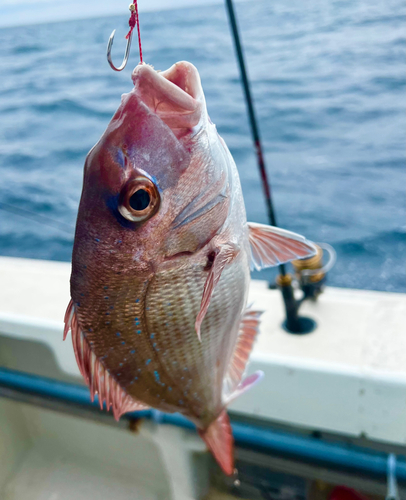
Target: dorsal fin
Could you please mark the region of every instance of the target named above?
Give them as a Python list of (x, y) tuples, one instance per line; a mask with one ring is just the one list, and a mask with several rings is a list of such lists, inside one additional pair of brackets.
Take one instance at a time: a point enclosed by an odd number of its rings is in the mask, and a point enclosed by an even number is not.
[(136, 411), (149, 408), (144, 403), (134, 400), (115, 380), (96, 357), (84, 336), (78, 323), (73, 301), (71, 300), (68, 306), (65, 316), (64, 341), (70, 329), (72, 336), (72, 341), (76, 359), (80, 372), (89, 388), (92, 402), (97, 393), (101, 410), (103, 407), (105, 401), (107, 410), (112, 407), (114, 418), (118, 421), (122, 414), (132, 411)]
[(251, 247), (252, 260), (251, 264), (253, 269), (260, 270), (264, 268), (276, 266), (296, 259), (300, 259), (310, 257), (316, 254), (317, 250), (313, 243), (307, 240), (301, 235), (272, 226), (255, 223), (248, 223), (249, 233), (249, 240)]

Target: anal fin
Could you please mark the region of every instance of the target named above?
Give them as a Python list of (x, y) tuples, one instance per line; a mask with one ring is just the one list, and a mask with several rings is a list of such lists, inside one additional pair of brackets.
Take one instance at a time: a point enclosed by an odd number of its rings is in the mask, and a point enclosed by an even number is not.
[(65, 316), (64, 341), (70, 329), (72, 336), (72, 341), (75, 355), (78, 367), (86, 383), (89, 387), (92, 403), (97, 393), (100, 407), (102, 410), (104, 402), (108, 411), (112, 407), (114, 418), (118, 421), (123, 414), (128, 412), (142, 410), (150, 407), (141, 402), (137, 401), (130, 396), (126, 392), (109, 373), (92, 351), (79, 326), (72, 299), (68, 306)]
[(215, 421), (204, 431), (200, 430), (198, 431), (200, 436), (205, 442), (223, 471), (227, 475), (232, 475), (234, 471), (234, 459), (233, 455), (234, 441), (231, 426), (227, 413), (224, 409)]

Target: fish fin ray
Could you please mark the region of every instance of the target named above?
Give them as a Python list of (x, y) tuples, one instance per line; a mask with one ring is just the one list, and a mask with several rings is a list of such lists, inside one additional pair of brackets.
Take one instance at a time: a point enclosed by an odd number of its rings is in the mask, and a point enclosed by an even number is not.
[(69, 331), (71, 331), (73, 348), (79, 370), (89, 388), (92, 402), (96, 394), (98, 395), (99, 405), (102, 410), (104, 402), (108, 411), (112, 407), (114, 418), (118, 421), (123, 414), (132, 411), (147, 409), (149, 407), (143, 403), (132, 398), (117, 382), (94, 354), (79, 325), (72, 300), (70, 300), (65, 316), (64, 341)]
[(231, 426), (227, 413), (224, 409), (215, 421), (205, 430), (198, 430), (200, 436), (205, 442), (211, 452), (223, 471), (227, 475), (232, 475), (234, 471), (234, 459), (233, 455), (234, 441)]
[(209, 307), (211, 299), (214, 289), (221, 277), (222, 272), (225, 266), (231, 262), (238, 253), (237, 247), (231, 243), (220, 245), (215, 251), (216, 255), (215, 255), (213, 263), (209, 271), (204, 287), (200, 309), (196, 319), (195, 326), (196, 332), (199, 339), (201, 342), (200, 328)]
[(240, 382), (234, 392), (230, 394), (224, 402), (225, 407), (226, 406), (253, 387), (264, 378), (264, 372), (260, 370), (248, 376)]
[[(244, 373), (255, 341), (259, 331), (260, 317), (263, 311), (258, 311), (247, 309), (244, 313), (241, 321), (239, 334), (234, 352), (224, 380), (223, 396), (224, 404), (228, 404), (239, 395), (243, 393), (240, 391), (244, 388), (243, 392), (249, 388), (244, 385), (245, 381), (241, 382)], [(236, 396), (236, 390), (238, 393)]]
[(296, 259), (301, 259), (310, 257), (316, 254), (317, 250), (313, 243), (306, 239), (302, 236), (292, 232), (272, 226), (255, 223), (248, 223), (249, 233), (249, 240), (251, 248), (251, 257), (252, 255), (251, 265), (252, 269), (260, 270), (264, 268), (276, 266)]

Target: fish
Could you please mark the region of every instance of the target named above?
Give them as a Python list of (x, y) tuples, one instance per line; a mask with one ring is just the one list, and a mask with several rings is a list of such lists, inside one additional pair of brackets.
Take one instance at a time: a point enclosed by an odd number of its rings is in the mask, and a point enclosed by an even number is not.
[(90, 390), (92, 401), (97, 393), (100, 406), (112, 410), (117, 421), (125, 412), (153, 408), (166, 412), (179, 412), (192, 421), (225, 474), (232, 475), (234, 470), (232, 430), (226, 408), (234, 400), (262, 379), (262, 371), (244, 378), (249, 356), (258, 333), (261, 312), (247, 305), (251, 269), (258, 270), (316, 254), (313, 243), (292, 232), (258, 223), (248, 223), (238, 172), (232, 155), (209, 117), (198, 70), (190, 62), (182, 61), (161, 72), (144, 63), (137, 66), (132, 73), (133, 89), (122, 96), (120, 105), (99, 141), (90, 151), (85, 161), (82, 193), (77, 217), (70, 284), (71, 298), (65, 317), (64, 340), (70, 330), (77, 364)]

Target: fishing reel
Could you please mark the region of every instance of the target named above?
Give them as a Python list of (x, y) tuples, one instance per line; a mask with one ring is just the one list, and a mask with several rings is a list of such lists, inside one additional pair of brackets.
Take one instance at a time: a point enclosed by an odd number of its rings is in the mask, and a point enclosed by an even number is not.
[[(336, 253), (333, 247), (325, 243), (316, 245), (317, 251), (316, 255), (306, 259), (292, 261), (294, 272), (294, 276), (288, 273), (283, 275), (279, 274), (275, 282), (282, 293), (285, 305), (286, 314), (286, 318), (282, 325), (287, 332), (295, 334), (304, 334), (312, 332), (318, 325), (313, 319), (298, 315), (300, 305), (306, 300), (316, 301), (318, 297), (323, 291), (326, 283), (327, 273), (334, 265), (336, 261)], [(295, 290), (300, 290), (303, 295), (299, 298), (295, 298)], [(328, 256), (328, 261), (324, 263), (325, 256)]]

